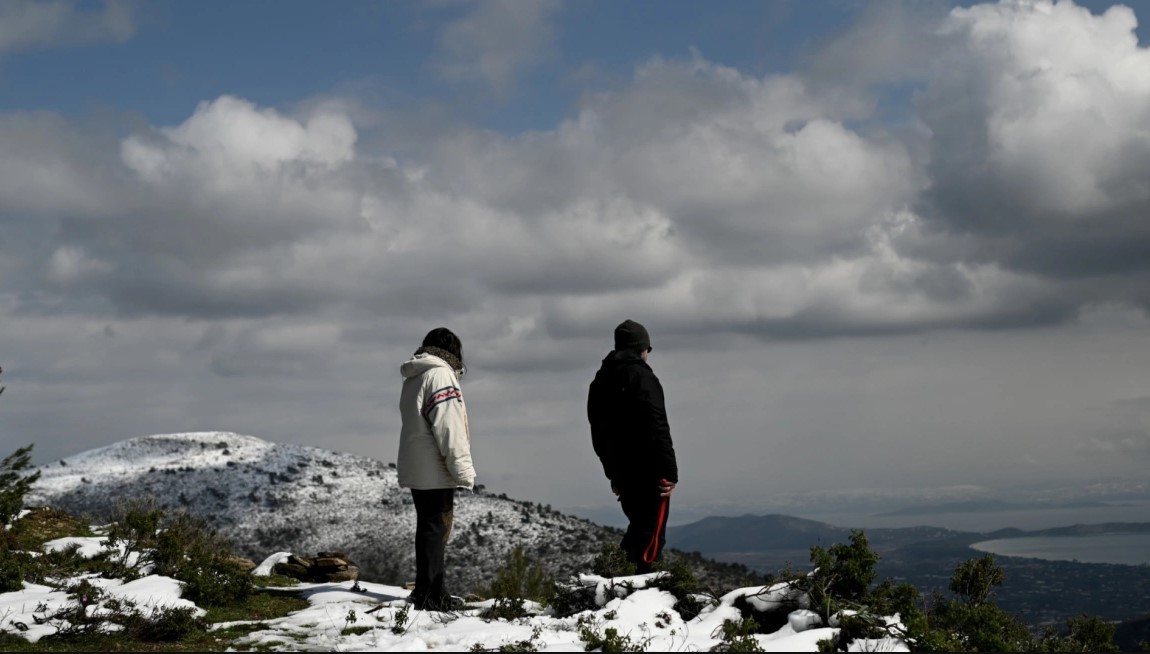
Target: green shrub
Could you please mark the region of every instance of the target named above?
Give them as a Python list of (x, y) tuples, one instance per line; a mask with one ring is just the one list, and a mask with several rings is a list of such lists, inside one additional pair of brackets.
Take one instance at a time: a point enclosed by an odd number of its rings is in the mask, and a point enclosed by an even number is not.
[(617, 545), (609, 544), (603, 546), (600, 553), (591, 562), (590, 566), (593, 573), (601, 576), (610, 578), (633, 575), (637, 572), (635, 565), (629, 561), (625, 551)]
[(812, 602), (825, 621), (838, 610), (844, 601), (859, 602), (866, 596), (876, 575), (875, 567), (880, 559), (870, 548), (864, 532), (860, 530), (851, 530), (848, 544), (836, 544), (827, 549), (817, 546), (810, 547), (810, 559), (816, 569), (807, 579)]
[(209, 526), (203, 518), (180, 512), (166, 523), (165, 527), (157, 535), (152, 560), (155, 564), (155, 573), (172, 577), (184, 583), (183, 596), (203, 607), (224, 606), (244, 601), (252, 593), (252, 577), (225, 560), (231, 550), (230, 543)]
[(119, 633), (125, 638), (146, 642), (177, 642), (206, 631), (208, 626), (207, 622), (196, 616), (196, 609), (191, 607), (176, 607), (166, 606), (149, 608), (146, 613), (130, 601), (119, 599), (104, 601), (103, 607), (109, 612), (104, 619), (123, 628)]
[(29, 511), (18, 519), (14, 520), (6, 534), (11, 540), (12, 549), (19, 549), (29, 551), (43, 551), (43, 544), (48, 541), (64, 537), (77, 536), (94, 536), (88, 523), (62, 511), (48, 507), (37, 507)]
[(949, 589), (964, 600), (968, 605), (977, 605), (989, 602), (993, 597), (993, 588), (1002, 585), (1005, 580), (1005, 573), (995, 562), (992, 555), (988, 554), (979, 559), (974, 559), (963, 562), (955, 570), (949, 584)]
[(34, 562), (32, 556), (24, 552), (11, 550), (6, 547), (0, 547), (0, 593), (19, 591), (23, 589), (24, 580), (32, 574)]
[[(113, 512), (113, 521), (107, 532), (106, 551), (101, 558), (109, 562), (110, 566), (105, 576), (112, 578), (134, 579), (139, 577), (142, 568), (154, 562), (154, 550), (164, 513), (162, 509), (158, 508), (154, 500), (150, 499), (132, 500), (117, 505)], [(134, 561), (130, 560), (134, 552), (137, 557)]]
[(192, 562), (181, 570), (177, 579), (184, 583), (182, 596), (202, 607), (224, 606), (244, 601), (252, 593), (252, 586), (249, 575), (235, 568), (226, 566), (221, 567), (218, 561), (212, 561), (199, 564)]
[[(152, 573), (171, 577), (183, 583), (182, 596), (202, 607), (225, 606), (242, 602), (251, 594), (253, 588), (252, 577), (227, 561), (232, 546), (203, 519), (182, 511), (170, 517), (150, 499), (132, 501), (116, 506), (116, 519), (108, 531), (108, 548), (105, 554), (95, 559), (89, 566), (103, 565), (103, 577), (135, 579), (150, 565)], [(138, 558), (133, 562), (130, 555), (137, 552)]]
[(0, 526), (10, 525), (15, 517), (23, 509), (25, 497), (33, 485), (40, 477), (40, 470), (28, 475), (25, 471), (30, 465), (30, 454), (34, 445), (29, 445), (18, 449), (13, 453), (0, 461)]
[(49, 620), (57, 624), (57, 632), (50, 638), (64, 640), (75, 640), (101, 633), (106, 622), (105, 616), (99, 616), (96, 609), (105, 597), (105, 592), (102, 588), (92, 585), (86, 578), (65, 588), (70, 600), (67, 604), (50, 616)]
[(521, 545), (517, 546), (508, 554), (503, 565), (497, 572), (495, 579), (489, 589), (489, 596), (499, 599), (514, 599), (518, 600), (529, 599), (545, 604), (554, 595), (554, 582), (543, 566), (536, 562), (529, 561), (525, 554)]
[(52, 580), (69, 578), (84, 574), (102, 574), (108, 566), (104, 561), (89, 559), (79, 555), (79, 544), (73, 543), (67, 547), (44, 553), (40, 556), (35, 558), (27, 573), (27, 581), (40, 584), (51, 585)]
[(990, 554), (979, 559), (966, 561), (957, 567), (948, 587), (957, 597), (948, 599), (936, 593), (927, 611), (916, 613), (907, 621), (906, 638), (914, 649), (936, 651), (1117, 651), (1113, 640), (1115, 627), (1099, 619), (1082, 616), (1068, 620), (1066, 636), (1049, 628), (1037, 639), (1021, 620), (1003, 610), (993, 602), (993, 589), (1005, 582), (1005, 576)]
[(1067, 634), (1061, 635), (1052, 627), (1046, 628), (1040, 638), (1035, 649), (1039, 651), (1062, 652), (1109, 652), (1120, 651), (1115, 642), (1116, 626), (1097, 617), (1080, 615), (1067, 619)]
[(496, 598), (492, 606), (482, 612), (481, 617), (488, 620), (495, 620), (500, 619), (511, 621), (531, 615), (524, 607), (522, 598), (515, 598), (501, 597)]
[(874, 614), (892, 616), (897, 613), (904, 621), (921, 614), (920, 604), (921, 600), (919, 591), (916, 587), (908, 583), (895, 584), (892, 580), (886, 579), (871, 590), (867, 597), (867, 601)]
[(742, 621), (725, 620), (719, 630), (721, 634), (720, 643), (712, 647), (711, 651), (720, 652), (761, 652), (765, 651), (761, 646), (754, 634), (758, 631), (759, 627), (754, 618), (746, 617)]
[(653, 580), (653, 586), (671, 593), (677, 599), (673, 609), (679, 613), (683, 620), (690, 620), (697, 616), (704, 608), (717, 602), (715, 598), (710, 601), (703, 599), (704, 593), (692, 568), (684, 557), (675, 557), (666, 562), (657, 563), (654, 570), (664, 573)]
[(555, 617), (566, 617), (590, 610), (594, 610), (598, 607), (596, 603), (596, 589), (593, 585), (589, 587), (576, 583), (556, 583), (554, 593), (548, 605)]
[(584, 641), (584, 651), (621, 652), (643, 652), (653, 639), (649, 636), (635, 640), (628, 634), (620, 634), (617, 628), (609, 627), (600, 633), (593, 618), (589, 616), (585, 616), (577, 621), (577, 627), (580, 639)]
[(393, 634), (397, 635), (401, 635), (405, 633), (408, 625), (411, 604), (404, 603), (393, 615), (393, 624), (390, 629)]

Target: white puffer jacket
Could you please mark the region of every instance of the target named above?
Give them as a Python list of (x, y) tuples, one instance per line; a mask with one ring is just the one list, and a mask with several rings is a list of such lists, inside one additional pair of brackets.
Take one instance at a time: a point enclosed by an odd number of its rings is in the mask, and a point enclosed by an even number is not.
[(470, 441), (467, 414), (457, 374), (444, 359), (423, 352), (403, 363), (400, 369), (404, 380), (400, 400), (402, 424), (397, 465), (398, 482), (401, 487), (423, 490), (461, 487), (473, 488), (475, 476), (470, 450)]

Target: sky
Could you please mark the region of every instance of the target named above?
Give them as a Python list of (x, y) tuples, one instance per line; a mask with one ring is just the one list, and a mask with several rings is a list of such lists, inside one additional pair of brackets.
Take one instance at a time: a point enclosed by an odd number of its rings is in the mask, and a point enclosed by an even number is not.
[(643, 322), (652, 335), (651, 365), (663, 383), (681, 476), (670, 521), (782, 506), (788, 498), (939, 495), (1096, 484), (1146, 488), (1150, 448), (1150, 66), (1145, 5), (1102, 2), (547, 2), (228, 3), (13, 1), (0, 3), (0, 368), (0, 451), (35, 443), (36, 463), (147, 434), (216, 430), (394, 460), (398, 446), (400, 366), (430, 329), (446, 325), (462, 337), (468, 372), (463, 381), (478, 479), (488, 489), (606, 521), (620, 512), (594, 459), (585, 412), (586, 390), (622, 319)]

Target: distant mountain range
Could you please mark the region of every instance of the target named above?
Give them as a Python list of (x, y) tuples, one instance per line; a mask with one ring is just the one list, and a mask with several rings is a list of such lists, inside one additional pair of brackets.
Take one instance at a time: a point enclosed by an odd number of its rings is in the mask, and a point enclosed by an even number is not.
[[(185, 509), (206, 519), (235, 544), (236, 552), (259, 561), (282, 548), (302, 554), (328, 550), (343, 550), (356, 562), (365, 580), (399, 584), (414, 577), (414, 509), (409, 491), (398, 486), (396, 469), (377, 460), (305, 446), (275, 443), (223, 431), (146, 436), (123, 441), (42, 466), (40, 479), (26, 499), (26, 503), (49, 505), (83, 516), (97, 523), (111, 519), (118, 504), (148, 497), (167, 510)], [(448, 548), (450, 584), (454, 592), (481, 591), (491, 582), (508, 553), (518, 546), (552, 573), (560, 576), (584, 571), (605, 544), (619, 542), (622, 532), (534, 504), (480, 491), (457, 493), (454, 532)], [(699, 560), (700, 575), (717, 586), (740, 586), (747, 571), (740, 566)]]
[(910, 507), (874, 514), (880, 517), (911, 516), (920, 516), (948, 513), (1021, 511), (1059, 509), (1097, 508), (1114, 506), (1114, 504), (1090, 500), (1079, 500), (1052, 502), (1016, 502), (1000, 500), (969, 500), (921, 506)]
[[(758, 552), (774, 550), (806, 550), (812, 545), (828, 546), (847, 541), (851, 530), (817, 521), (779, 514), (770, 514), (761, 516), (747, 515), (736, 517), (710, 517), (693, 523), (668, 528), (668, 539), (680, 549), (704, 552)], [(887, 549), (915, 543), (950, 539), (963, 533), (941, 528), (924, 526), (898, 529), (867, 529), (866, 533), (872, 548)]]
[[(693, 523), (668, 528), (668, 540), (680, 549), (701, 552), (709, 556), (720, 554), (807, 550), (812, 545), (828, 546), (847, 541), (851, 530), (817, 521), (779, 514), (770, 514), (761, 516), (749, 515), (734, 517), (711, 517)], [(1013, 528), (984, 532), (970, 532), (923, 526), (904, 528), (867, 528), (865, 532), (871, 547), (879, 552), (913, 547), (923, 549), (935, 546), (964, 546), (982, 540), (1031, 536), (1070, 536), (1120, 532), (1129, 533), (1150, 533), (1150, 523), (1105, 523), (1088, 525), (1076, 525), (1029, 531)]]

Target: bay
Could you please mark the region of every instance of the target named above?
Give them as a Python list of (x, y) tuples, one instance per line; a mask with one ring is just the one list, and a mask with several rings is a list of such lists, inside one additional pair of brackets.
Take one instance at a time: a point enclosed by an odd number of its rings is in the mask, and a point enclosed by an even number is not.
[(973, 549), (998, 555), (1031, 558), (1058, 561), (1074, 561), (1094, 563), (1108, 563), (1130, 565), (1150, 565), (1150, 533), (1109, 533), (1083, 536), (1052, 536), (1011, 538), (983, 541), (970, 545)]

